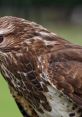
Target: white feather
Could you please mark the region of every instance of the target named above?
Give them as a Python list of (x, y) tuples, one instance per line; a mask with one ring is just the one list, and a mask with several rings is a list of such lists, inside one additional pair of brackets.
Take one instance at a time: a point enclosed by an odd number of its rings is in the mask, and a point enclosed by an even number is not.
[[(43, 94), (46, 96), (46, 97), (51, 107), (52, 107), (52, 111), (50, 112), (49, 112), (44, 109), (43, 109), (44, 113), (42, 114), (36, 110), (37, 114), (38, 112), (39, 117), (70, 117), (72, 116), (69, 114), (74, 114), (75, 112), (75, 115), (71, 117), (74, 117), (80, 117), (80, 113), (79, 113), (76, 111), (80, 108), (76, 107), (75, 110), (72, 110), (72, 109), (75, 105), (72, 101), (68, 100), (70, 99), (64, 95), (55, 88), (51, 86), (48, 86), (48, 88), (49, 92)], [(42, 108), (44, 107), (40, 107)]]

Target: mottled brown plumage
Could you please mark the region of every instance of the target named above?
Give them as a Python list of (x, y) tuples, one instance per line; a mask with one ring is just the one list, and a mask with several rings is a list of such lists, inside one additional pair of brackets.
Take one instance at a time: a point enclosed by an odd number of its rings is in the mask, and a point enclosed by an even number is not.
[(26, 117), (28, 113), (31, 117), (81, 117), (82, 115), (82, 62), (82, 47), (80, 46), (75, 45), (61, 38), (55, 34), (50, 32), (46, 29), (39, 25), (33, 22), (28, 21), (23, 19), (9, 16), (10, 17), (4, 17), (0, 18), (0, 69), (2, 74), (8, 83), (12, 94), (21, 111), (24, 116), (25, 117)]

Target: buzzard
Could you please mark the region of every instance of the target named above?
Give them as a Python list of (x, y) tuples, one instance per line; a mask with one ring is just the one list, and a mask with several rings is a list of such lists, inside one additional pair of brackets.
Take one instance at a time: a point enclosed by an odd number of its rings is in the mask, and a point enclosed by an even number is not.
[(37, 24), (33, 22), (28, 21), (24, 19), (10, 16), (0, 17), (0, 71), (3, 76), (7, 82), (10, 89), (10, 91), (16, 102), (20, 110), (24, 117), (29, 117), (27, 116), (34, 117), (82, 117), (82, 47), (71, 43), (70, 42), (65, 40), (58, 36), (54, 33), (50, 32), (46, 29), (40, 25)]

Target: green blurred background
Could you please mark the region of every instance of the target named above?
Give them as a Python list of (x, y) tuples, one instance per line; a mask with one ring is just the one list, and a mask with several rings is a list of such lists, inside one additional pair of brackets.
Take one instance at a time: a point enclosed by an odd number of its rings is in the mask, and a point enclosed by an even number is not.
[[(29, 20), (34, 21), (38, 23), (43, 25), (43, 26), (56, 33), (62, 37), (69, 40), (74, 43), (82, 45), (82, 0), (0, 0), (0, 17), (6, 15), (6, 16), (10, 15), (24, 18)], [(9, 91), (7, 83), (5, 81), (1, 75), (0, 78), (0, 117), (22, 117), (22, 116), (19, 111)]]

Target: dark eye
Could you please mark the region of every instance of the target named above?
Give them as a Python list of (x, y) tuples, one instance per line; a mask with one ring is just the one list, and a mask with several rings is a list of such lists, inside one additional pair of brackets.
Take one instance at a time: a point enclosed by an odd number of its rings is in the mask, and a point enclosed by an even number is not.
[(0, 35), (0, 43), (2, 43), (4, 39), (3, 35)]

